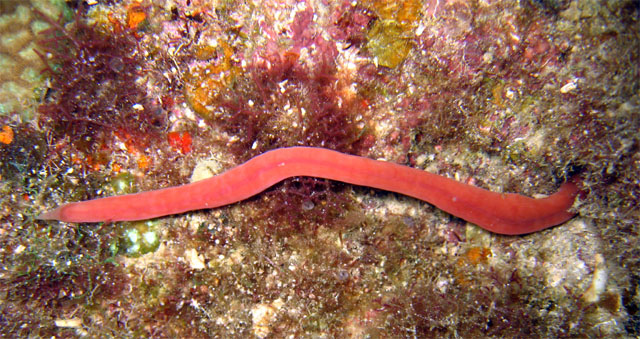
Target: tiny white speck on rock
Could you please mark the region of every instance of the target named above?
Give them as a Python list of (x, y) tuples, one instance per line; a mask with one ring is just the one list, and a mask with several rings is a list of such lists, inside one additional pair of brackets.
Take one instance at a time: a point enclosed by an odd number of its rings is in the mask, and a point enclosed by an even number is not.
[(192, 269), (197, 270), (201, 270), (205, 268), (205, 266), (204, 257), (197, 252), (196, 249), (190, 249), (186, 251), (185, 252), (184, 257), (187, 262)]
[(267, 304), (263, 303), (255, 305), (251, 310), (252, 319), (253, 323), (252, 329), (255, 336), (259, 338), (264, 338), (268, 336), (271, 332), (271, 328), (270, 324), (277, 312), (282, 306), (285, 303), (280, 299), (279, 299)]

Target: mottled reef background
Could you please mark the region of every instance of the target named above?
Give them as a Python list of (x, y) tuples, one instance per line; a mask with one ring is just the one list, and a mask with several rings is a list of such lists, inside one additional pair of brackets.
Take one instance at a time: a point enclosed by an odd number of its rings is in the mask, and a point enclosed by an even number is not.
[[(5, 337), (147, 337), (162, 338), (255, 337), (424, 337), (477, 338), (636, 337), (640, 335), (640, 143), (640, 2), (636, 0), (523, 0), (329, 1), (121, 0), (0, 0), (0, 336)], [(491, 234), (420, 201), (395, 194), (310, 178), (292, 178), (249, 200), (225, 207), (135, 223), (71, 224), (34, 220), (39, 213), (61, 203), (176, 185), (219, 173), (269, 149), (295, 145), (319, 146), (416, 167), (496, 191), (517, 192), (532, 196), (551, 193), (570, 176), (582, 177), (585, 192), (573, 208), (579, 215), (566, 224), (527, 236), (511, 237)]]

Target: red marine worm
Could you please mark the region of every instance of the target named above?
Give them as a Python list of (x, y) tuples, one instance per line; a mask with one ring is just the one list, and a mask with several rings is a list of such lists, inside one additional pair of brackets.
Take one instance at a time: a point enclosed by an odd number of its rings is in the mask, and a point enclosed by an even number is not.
[(42, 214), (38, 218), (44, 220), (57, 220), (65, 222), (100, 222), (141, 220), (226, 205), (244, 200), (261, 192), (284, 179), (296, 176), (306, 176), (323, 178), (395, 192), (425, 201), (449, 213), (495, 233), (514, 235), (531, 233), (560, 224), (572, 218), (575, 214), (569, 211), (579, 190), (578, 184), (571, 181), (564, 183), (556, 193), (545, 198), (535, 199), (512, 193), (497, 193), (417, 169), (388, 162), (350, 155), (322, 148), (306, 147), (292, 147), (272, 150), (251, 159), (245, 163), (213, 177), (203, 180), (179, 186), (138, 193), (65, 204)]

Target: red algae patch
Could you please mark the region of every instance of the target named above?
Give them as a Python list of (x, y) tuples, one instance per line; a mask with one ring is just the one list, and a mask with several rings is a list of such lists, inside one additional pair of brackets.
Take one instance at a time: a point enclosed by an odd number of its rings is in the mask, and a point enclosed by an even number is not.
[[(589, 2), (573, 1), (304, 1), (108, 0), (104, 1), (54, 1), (63, 17), (53, 22), (61, 25), (38, 37), (49, 42), (36, 48), (48, 62), (47, 81), (28, 96), (49, 109), (32, 122), (16, 105), (0, 105), (0, 127), (9, 126), (14, 134), (12, 143), (1, 143), (0, 256), (4, 269), (0, 278), (1, 317), (14, 326), (0, 326), (2, 337), (347, 337), (633, 337), (639, 334), (638, 241), (638, 129), (638, 8), (630, 1)], [(312, 146), (400, 165), (421, 173), (430, 172), (469, 186), (447, 199), (460, 201), (459, 192), (474, 188), (548, 196), (574, 174), (585, 191), (568, 213), (578, 215), (568, 223), (525, 236), (498, 236), (416, 198), (372, 188), (305, 177), (294, 177), (234, 204), (132, 223), (110, 221), (92, 224), (57, 223), (35, 219), (41, 212), (62, 203), (163, 188), (185, 184), (207, 172), (222, 174), (267, 151), (295, 146)], [(206, 185), (168, 202), (174, 207), (213, 191), (227, 196), (255, 184), (261, 176), (255, 173), (231, 186)], [(4, 27), (3, 53), (31, 50), (15, 30)], [(74, 42), (108, 47), (102, 54), (90, 53), (106, 76), (80, 57)], [(30, 6), (0, 3), (0, 23), (36, 15), (18, 15)], [(518, 210), (499, 208), (489, 200), (466, 210), (484, 215)], [(155, 201), (143, 195), (138, 210), (147, 210)], [(338, 160), (319, 174), (333, 173), (343, 162)], [(61, 82), (65, 69), (78, 88)], [(66, 65), (56, 45), (70, 49)], [(303, 162), (319, 165), (316, 152)], [(73, 30), (87, 25), (87, 37)], [(21, 62), (21, 55), (2, 59)], [(9, 84), (0, 93), (13, 93)]]

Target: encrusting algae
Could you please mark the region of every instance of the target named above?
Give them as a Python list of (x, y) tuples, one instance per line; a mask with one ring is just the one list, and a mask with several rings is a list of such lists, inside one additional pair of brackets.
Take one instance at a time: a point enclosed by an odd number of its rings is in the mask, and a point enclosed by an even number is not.
[[(248, 1), (31, 1), (24, 3), (0, 2), (0, 62), (6, 63), (0, 90), (0, 261), (0, 334), (4, 337), (364, 337), (634, 337), (640, 333), (639, 270), (638, 227), (640, 98), (638, 94), (639, 11), (634, 2), (528, 1), (479, 2), (439, 1)], [(551, 193), (572, 175), (581, 178), (584, 192), (572, 209), (579, 215), (566, 224), (523, 237), (497, 236), (418, 200), (373, 189), (305, 177), (289, 179), (252, 198), (224, 207), (132, 223), (77, 224), (35, 220), (40, 213), (62, 203), (167, 187), (189, 182), (194, 168), (218, 174), (271, 149), (301, 145), (321, 147), (410, 166), (498, 192)]]

